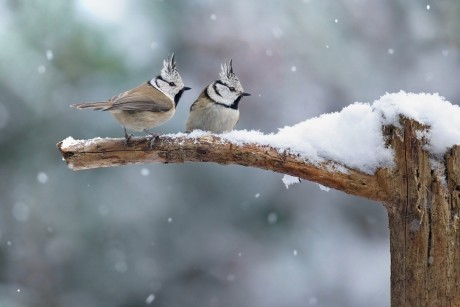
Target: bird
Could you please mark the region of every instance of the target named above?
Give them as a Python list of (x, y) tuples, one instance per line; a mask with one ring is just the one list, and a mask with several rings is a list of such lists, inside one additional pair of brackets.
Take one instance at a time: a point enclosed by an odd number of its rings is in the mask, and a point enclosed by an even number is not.
[(231, 59), (228, 63), (224, 62), (221, 66), (221, 71), (219, 75), (219, 79), (210, 84), (203, 89), (199, 96), (190, 107), (190, 111), (186, 121), (186, 132), (190, 132), (194, 130), (198, 129), (215, 133), (221, 133), (233, 130), (239, 119), (239, 103), (242, 97), (251, 95), (245, 92), (239, 80), (233, 70)]
[(163, 67), (159, 75), (134, 88), (114, 96), (106, 101), (74, 104), (70, 106), (79, 109), (87, 109), (109, 111), (124, 128), (125, 146), (133, 135), (127, 133), (127, 129), (134, 131), (142, 131), (148, 133), (153, 139), (158, 136), (147, 130), (161, 125), (172, 118), (178, 103), (184, 91), (191, 89), (185, 86), (176, 66), (174, 53), (163, 61)]

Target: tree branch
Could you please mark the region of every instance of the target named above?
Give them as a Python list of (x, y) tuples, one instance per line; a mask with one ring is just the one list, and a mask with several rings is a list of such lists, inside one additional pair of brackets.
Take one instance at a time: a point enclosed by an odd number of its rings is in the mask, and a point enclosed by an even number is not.
[(294, 176), (355, 195), (378, 201), (385, 201), (387, 197), (386, 192), (380, 188), (377, 177), (338, 164), (334, 162), (326, 162), (317, 164), (309, 162), (287, 152), (281, 153), (272, 147), (251, 144), (237, 145), (223, 140), (215, 135), (207, 135), (197, 138), (161, 136), (157, 138), (151, 148), (148, 138), (133, 138), (128, 146), (124, 147), (124, 139), (104, 139), (82, 140), (69, 142), (61, 141), (57, 145), (69, 167), (74, 170), (78, 170), (141, 163), (150, 163), (154, 162), (167, 163), (200, 162), (212, 162), (222, 164), (235, 164), (254, 167)]
[(124, 147), (124, 139), (107, 139), (79, 140), (67, 139), (57, 144), (70, 168), (76, 170), (139, 163), (159, 162), (166, 163), (201, 162), (213, 162), (221, 164), (235, 164), (260, 168), (294, 176), (321, 184), (354, 195), (383, 202), (388, 210), (390, 235), (392, 298), (392, 306), (459, 306), (460, 298), (460, 272), (458, 264), (460, 260), (460, 251), (458, 243), (460, 239), (460, 146), (455, 144), (447, 153), (442, 161), (438, 161), (441, 167), (433, 166), (432, 156), (426, 147), (428, 139), (423, 136), (429, 127), (400, 115), (399, 125), (381, 127), (386, 145), (394, 150), (394, 168), (378, 168), (373, 176), (330, 161), (318, 163), (306, 161), (300, 156), (265, 145), (247, 144), (239, 145), (212, 134), (194, 138), (184, 135), (161, 136), (151, 145), (147, 138), (134, 138), (128, 147)]

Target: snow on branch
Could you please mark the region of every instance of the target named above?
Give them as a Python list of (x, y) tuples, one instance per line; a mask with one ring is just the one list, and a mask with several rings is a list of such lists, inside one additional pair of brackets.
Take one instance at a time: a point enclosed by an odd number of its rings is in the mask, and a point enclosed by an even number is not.
[(417, 132), (417, 137), (426, 140), (426, 148), (433, 160), (441, 162), (447, 149), (460, 143), (460, 106), (452, 104), (436, 94), (416, 94), (401, 92), (385, 95), (373, 103), (355, 103), (338, 112), (322, 115), (289, 127), (280, 128), (277, 133), (265, 134), (258, 131), (234, 131), (219, 135), (198, 131), (187, 134), (182, 133), (163, 135), (155, 140), (152, 147), (147, 138), (133, 138), (128, 147), (124, 146), (123, 139), (107, 139), (75, 140), (70, 137), (57, 144), (60, 151), (71, 169), (77, 170), (140, 163), (160, 162), (165, 163), (200, 162), (213, 162), (221, 164), (236, 164), (264, 169), (286, 174), (315, 182), (325, 186), (370, 199), (385, 201), (387, 196), (378, 183), (379, 179), (375, 175), (378, 170), (391, 169), (394, 165), (394, 152), (382, 131), (391, 126), (404, 131), (400, 121), (401, 117), (418, 122), (423, 129)]
[(298, 155), (280, 151), (271, 147), (252, 144), (244, 144), (238, 145), (227, 141), (216, 135), (206, 134), (199, 137), (175, 136), (159, 136), (151, 147), (148, 138), (133, 138), (129, 146), (125, 147), (123, 138), (109, 139), (75, 140), (68, 138), (57, 144), (70, 169), (77, 170), (115, 166), (138, 163), (150, 163), (154, 162), (167, 163), (200, 162), (213, 162), (221, 164), (236, 164), (264, 169), (286, 174), (319, 183), (326, 186), (341, 190), (347, 193), (377, 200), (384, 200), (385, 196), (378, 186), (375, 178), (371, 175), (345, 167), (333, 162), (321, 162), (313, 163), (306, 161)]

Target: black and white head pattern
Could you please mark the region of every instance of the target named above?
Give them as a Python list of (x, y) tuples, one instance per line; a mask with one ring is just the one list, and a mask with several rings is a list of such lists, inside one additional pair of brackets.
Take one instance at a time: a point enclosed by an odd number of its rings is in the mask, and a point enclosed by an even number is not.
[(159, 76), (156, 77), (151, 80), (150, 83), (177, 103), (185, 88), (183, 81), (178, 71), (177, 71), (174, 53), (170, 56), (164, 60), (162, 69)]
[(222, 64), (221, 69), (218, 80), (208, 86), (207, 91), (208, 96), (215, 102), (222, 105), (233, 108), (238, 109), (238, 103), (242, 96), (245, 96), (249, 94), (244, 93), (244, 90), (239, 80), (233, 70), (232, 63), (232, 59), (227, 63)]

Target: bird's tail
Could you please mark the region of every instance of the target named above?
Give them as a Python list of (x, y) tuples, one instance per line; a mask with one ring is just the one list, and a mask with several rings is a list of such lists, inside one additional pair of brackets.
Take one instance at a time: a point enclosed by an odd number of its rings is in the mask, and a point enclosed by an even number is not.
[(107, 101), (103, 102), (97, 102), (83, 103), (73, 104), (69, 106), (75, 108), (80, 109), (86, 109), (88, 108), (94, 110), (102, 110), (104, 111), (111, 106), (110, 102)]

